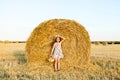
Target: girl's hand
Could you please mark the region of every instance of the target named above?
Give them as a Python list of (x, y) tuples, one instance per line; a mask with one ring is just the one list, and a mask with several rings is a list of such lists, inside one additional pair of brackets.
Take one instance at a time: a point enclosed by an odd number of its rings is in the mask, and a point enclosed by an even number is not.
[(52, 54), (49, 56), (52, 57)]
[(63, 39), (66, 39), (62, 36), (59, 36)]

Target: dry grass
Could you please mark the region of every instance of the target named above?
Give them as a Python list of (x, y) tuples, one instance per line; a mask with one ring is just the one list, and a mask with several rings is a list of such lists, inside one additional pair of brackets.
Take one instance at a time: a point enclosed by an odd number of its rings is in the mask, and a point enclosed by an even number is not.
[(10, 59), (14, 59), (13, 54), (14, 56), (13, 52), (14, 53), (17, 51), (25, 51), (25, 43), (15, 44), (17, 43), (7, 43), (9, 44), (0, 43), (0, 61), (3, 60)]
[(119, 50), (120, 46), (119, 44), (114, 45), (116, 44), (110, 45), (112, 44), (106, 46), (100, 45), (92, 45), (92, 50), (91, 48), (92, 54), (92, 56), (99, 57), (105, 57), (108, 58), (106, 57), (116, 58), (120, 59), (120, 48)]
[[(39, 66), (39, 70), (36, 68), (38, 68), (38, 65), (31, 65), (27, 66), (25, 65), (28, 65), (25, 62), (26, 62), (24, 53), (25, 43), (10, 43), (6, 44), (2, 43), (1, 45), (0, 43), (0, 60), (0, 80), (9, 80), (7, 79), (14, 80), (58, 80), (56, 79), (63, 80), (81, 80), (79, 79), (88, 80), (119, 80), (120, 78), (120, 48), (119, 50), (120, 45), (109, 45), (105, 46), (101, 45), (92, 45), (91, 63), (94, 65), (99, 67), (99, 69), (98, 71), (90, 70), (86, 68), (87, 69), (81, 69), (78, 67), (74, 67), (74, 69), (70, 69), (73, 71), (62, 71), (52, 74), (50, 73), (46, 74), (46, 69), (45, 72), (39, 72), (44, 68), (49, 68), (50, 71), (52, 69), (46, 66)], [(25, 64), (23, 65), (21, 65), (23, 60)], [(21, 60), (21, 64), (19, 64), (19, 60)], [(23, 66), (26, 66), (27, 67), (24, 69)], [(30, 68), (33, 67), (35, 68)], [(20, 57), (21, 55), (21, 59)], [(49, 72), (48, 70), (47, 72)], [(22, 69), (19, 69), (20, 68)], [(27, 68), (29, 69), (26, 69)], [(19, 70), (16, 70), (17, 69)], [(37, 72), (36, 70), (37, 69)]]

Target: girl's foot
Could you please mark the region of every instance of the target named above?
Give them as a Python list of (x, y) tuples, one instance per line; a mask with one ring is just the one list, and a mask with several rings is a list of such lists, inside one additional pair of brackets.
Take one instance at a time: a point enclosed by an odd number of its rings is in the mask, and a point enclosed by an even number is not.
[(54, 72), (57, 72), (57, 70), (54, 70)]
[(57, 70), (60, 71), (60, 69)]

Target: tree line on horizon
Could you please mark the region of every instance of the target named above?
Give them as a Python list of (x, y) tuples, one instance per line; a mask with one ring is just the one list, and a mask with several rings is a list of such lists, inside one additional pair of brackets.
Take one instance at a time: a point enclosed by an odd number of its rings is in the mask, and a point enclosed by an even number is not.
[[(120, 44), (120, 41), (91, 41), (91, 44), (99, 45), (100, 44), (106, 45), (109, 44)], [(5, 41), (0, 40), (0, 43), (26, 43), (26, 41), (16, 41), (4, 40)]]

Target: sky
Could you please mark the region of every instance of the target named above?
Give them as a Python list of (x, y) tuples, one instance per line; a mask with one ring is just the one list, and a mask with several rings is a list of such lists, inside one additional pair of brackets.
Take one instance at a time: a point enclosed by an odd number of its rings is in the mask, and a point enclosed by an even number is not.
[(91, 41), (119, 41), (120, 39), (120, 0), (0, 0), (0, 40), (25, 41), (27, 40), (31, 33), (34, 29), (38, 25), (42, 22), (51, 19), (58, 18), (62, 18), (74, 20), (78, 22), (84, 26), (89, 33)]

